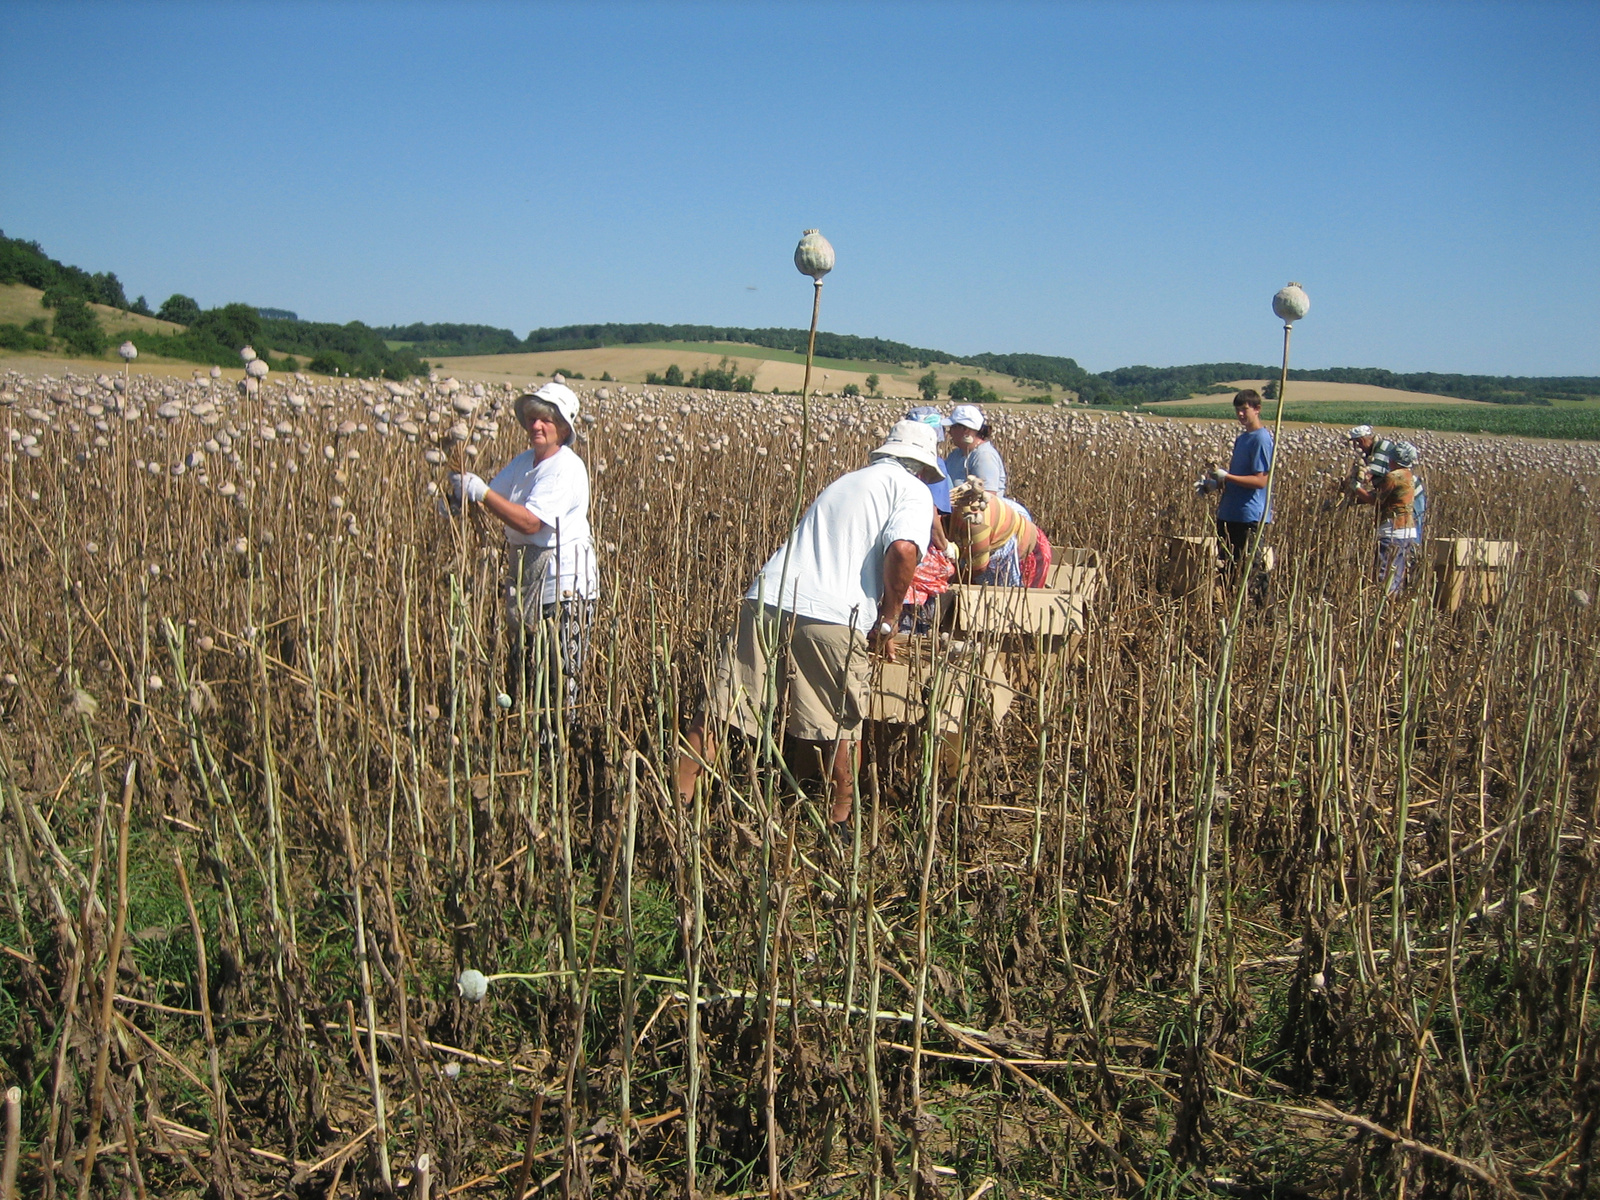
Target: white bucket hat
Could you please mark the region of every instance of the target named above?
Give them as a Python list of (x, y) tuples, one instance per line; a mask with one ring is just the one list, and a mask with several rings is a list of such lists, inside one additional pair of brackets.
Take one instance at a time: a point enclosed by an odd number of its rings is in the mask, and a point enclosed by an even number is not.
[(569, 445), (575, 440), (580, 403), (576, 394), (564, 384), (552, 381), (545, 384), (530, 394), (526, 394), (517, 400), (515, 410), (519, 424), (525, 424), (523, 415), (527, 402), (536, 399), (552, 405), (567, 424), (569, 432), (562, 444)]
[(1375, 432), (1372, 426), (1367, 424), (1361, 424), (1353, 427), (1346, 434), (1347, 439), (1353, 442), (1363, 438), (1375, 436)]
[(985, 426), (986, 420), (982, 411), (978, 406), (969, 404), (959, 404), (953, 409), (950, 418), (950, 425), (961, 425), (979, 431)]
[(892, 457), (913, 461), (936, 473), (939, 478), (945, 478), (945, 473), (937, 453), (937, 434), (933, 426), (917, 421), (908, 419), (897, 422), (892, 428), (885, 442), (871, 452), (871, 458)]

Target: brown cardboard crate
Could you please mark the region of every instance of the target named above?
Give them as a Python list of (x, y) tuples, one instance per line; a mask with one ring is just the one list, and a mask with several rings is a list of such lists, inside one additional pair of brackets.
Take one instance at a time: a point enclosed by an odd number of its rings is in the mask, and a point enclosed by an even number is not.
[(1090, 549), (1055, 547), (1047, 590), (1070, 592), (1081, 596), (1085, 606), (1092, 603), (1098, 591), (1103, 572), (1101, 557), (1098, 551)]
[(950, 590), (956, 597), (954, 627), (958, 633), (1035, 637), (1040, 636), (1065, 638), (1085, 631), (1085, 597), (1079, 592), (969, 585), (957, 585)]
[(1192, 596), (1208, 602), (1212, 599), (1218, 580), (1218, 539), (1214, 536), (1175, 536), (1168, 540), (1167, 587), (1174, 596)]
[[(1168, 540), (1168, 556), (1165, 578), (1166, 591), (1175, 596), (1188, 597), (1208, 606), (1219, 600), (1223, 593), (1223, 578), (1219, 561), (1220, 545), (1217, 536), (1174, 536)], [(1270, 574), (1275, 570), (1276, 556), (1273, 546), (1262, 545), (1257, 558), (1256, 571), (1260, 574)]]
[(1017, 695), (1008, 682), (1002, 656), (992, 649), (982, 651), (966, 647), (952, 651), (949, 641), (923, 636), (895, 638), (896, 661), (874, 660), (868, 719), (899, 725), (925, 723), (931, 703), (938, 710), (941, 733), (952, 733), (960, 730), (973, 710), (1000, 723)]
[(1469, 538), (1432, 538), (1435, 565), (1447, 564), (1459, 569), (1483, 568), (1505, 569), (1513, 566), (1521, 547), (1516, 542)]
[(1458, 611), (1464, 605), (1491, 606), (1499, 603), (1504, 597), (1507, 576), (1519, 556), (1521, 546), (1514, 542), (1469, 538), (1432, 538), (1433, 580), (1433, 598), (1436, 606), (1448, 612)]

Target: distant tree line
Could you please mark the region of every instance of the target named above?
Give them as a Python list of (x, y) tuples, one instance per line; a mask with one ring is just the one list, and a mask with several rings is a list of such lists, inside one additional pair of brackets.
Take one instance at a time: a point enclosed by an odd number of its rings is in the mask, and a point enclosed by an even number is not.
[[(666, 341), (693, 342), (734, 342), (805, 354), (808, 330), (776, 328), (756, 329), (702, 325), (671, 325), (650, 323), (577, 325), (532, 330), (525, 339), (518, 339), (511, 330), (484, 326), (416, 323), (411, 325), (383, 327), (379, 331), (386, 339), (411, 343), (419, 352), (441, 356), (498, 353), (522, 353), (575, 350)], [(885, 339), (818, 332), (815, 351), (820, 357), (928, 365), (934, 361), (951, 361), (950, 355)]]
[[(1290, 369), (1289, 380), (1360, 384), (1503, 404), (1548, 405), (1555, 399), (1579, 399), (1600, 395), (1600, 377), (1502, 377), (1429, 372), (1399, 373), (1377, 368)], [(1260, 364), (1212, 363), (1162, 368), (1139, 366), (1120, 368), (1089, 377), (1088, 382), (1075, 389), (1089, 403), (1127, 405), (1182, 398), (1216, 389), (1220, 384), (1241, 379), (1277, 379), (1281, 369)]]
[(379, 332), (359, 322), (340, 324), (263, 317), (256, 307), (238, 302), (203, 311), (189, 298), (177, 294), (162, 306), (161, 314), (168, 320), (187, 315), (186, 329), (172, 334), (137, 332), (131, 335), (136, 347), (153, 353), (195, 362), (238, 365), (240, 348), (249, 344), (276, 369), (297, 369), (299, 364), (293, 360), (274, 361), (272, 356), (298, 355), (308, 360), (307, 368), (318, 373), (400, 380), (427, 373), (428, 366), (411, 347), (391, 348)]
[(408, 343), (417, 354), (437, 357), (521, 353), (529, 349), (511, 331), (482, 325), (438, 323), (432, 324), (415, 323), (404, 326), (379, 327), (374, 331), (385, 340)]
[[(371, 328), (357, 321), (342, 325), (300, 321), (289, 311), (234, 304), (204, 311), (191, 297), (175, 294), (153, 315), (186, 327), (180, 334), (133, 334), (139, 348), (197, 362), (237, 363), (237, 350), (247, 341), (258, 349), (308, 356), (312, 370), (400, 379), (427, 372), (425, 357), (575, 350), (663, 341), (706, 343), (731, 342), (804, 353), (809, 332), (801, 329), (610, 323), (539, 328), (520, 339), (510, 330), (475, 324), (427, 323)], [(1246, 363), (1215, 363), (1168, 367), (1130, 366), (1099, 373), (1088, 372), (1070, 357), (1016, 353), (960, 356), (881, 338), (818, 332), (815, 349), (821, 357), (900, 364), (926, 371), (935, 362), (960, 364), (1074, 392), (1089, 404), (1128, 406), (1186, 397), (1240, 378), (1275, 378), (1278, 368)], [(114, 272), (91, 273), (48, 257), (37, 243), (0, 235), (0, 283), (21, 283), (44, 290), (43, 306), (56, 312), (48, 332), (41, 319), (22, 325), (0, 325), (0, 348), (48, 349), (53, 338), (80, 354), (104, 353), (106, 339), (88, 304), (98, 303), (149, 315), (143, 296), (130, 304)], [(1600, 396), (1600, 377), (1510, 377), (1427, 372), (1399, 373), (1379, 368), (1328, 368), (1290, 371), (1290, 379), (1364, 384), (1502, 404), (1549, 405), (1552, 401)], [(682, 383), (717, 389), (728, 369), (721, 366), (699, 370)], [(993, 393), (964, 378), (954, 383), (986, 399)], [(235, 340), (249, 327), (243, 313), (256, 323), (246, 341)], [(748, 378), (729, 374), (727, 382), (737, 384)]]

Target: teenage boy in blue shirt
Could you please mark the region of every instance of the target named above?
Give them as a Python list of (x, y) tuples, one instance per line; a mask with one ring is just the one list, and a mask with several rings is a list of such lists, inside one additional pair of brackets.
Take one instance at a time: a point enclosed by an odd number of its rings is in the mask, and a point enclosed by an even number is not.
[[(1229, 565), (1229, 576), (1236, 576), (1247, 557), (1251, 541), (1258, 533), (1261, 525), (1272, 520), (1266, 505), (1266, 491), (1274, 448), (1272, 435), (1261, 419), (1262, 396), (1252, 388), (1237, 393), (1233, 402), (1237, 418), (1244, 431), (1236, 438), (1228, 469), (1215, 468), (1212, 475), (1223, 488), (1216, 519), (1220, 548)], [(1259, 572), (1251, 582), (1251, 592), (1258, 604), (1265, 599), (1265, 575)]]

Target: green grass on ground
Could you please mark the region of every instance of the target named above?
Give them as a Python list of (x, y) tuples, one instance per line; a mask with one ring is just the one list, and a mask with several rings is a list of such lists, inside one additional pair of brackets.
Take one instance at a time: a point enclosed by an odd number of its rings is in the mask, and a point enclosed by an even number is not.
[[(1285, 403), (1284, 416), (1286, 420), (1341, 425), (1368, 423), (1386, 428), (1600, 441), (1600, 407), (1561, 407), (1400, 404), (1391, 405), (1324, 402), (1290, 402)], [(1235, 416), (1230, 404), (1220, 403), (1159, 409), (1163, 416), (1231, 420)], [(1275, 405), (1269, 401), (1262, 410), (1269, 423), (1275, 415)]]

